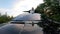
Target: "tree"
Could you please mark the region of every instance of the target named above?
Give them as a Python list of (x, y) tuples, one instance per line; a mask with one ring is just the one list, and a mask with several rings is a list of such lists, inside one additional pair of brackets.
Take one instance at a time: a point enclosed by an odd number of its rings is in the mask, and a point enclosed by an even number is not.
[(13, 15), (12, 17), (5, 15), (1, 15), (0, 18), (0, 25), (2, 23), (6, 23), (12, 19), (13, 19)]
[[(42, 18), (42, 22), (39, 22), (38, 25), (43, 28), (44, 32), (44, 33), (49, 34), (59, 34), (58, 31), (60, 32), (59, 30), (60, 24), (58, 23), (53, 22), (53, 21), (57, 21), (60, 22), (60, 15), (59, 17), (60, 13), (59, 11), (60, 11), (59, 1), (55, 0), (44, 0), (44, 3), (40, 4), (36, 9), (35, 11), (38, 13), (40, 13)], [(50, 18), (51, 20), (52, 21), (49, 20)]]
[(40, 13), (42, 15), (43, 14), (47, 17), (54, 20), (59, 22), (60, 20), (60, 15), (59, 17), (60, 13), (60, 10), (59, 1), (55, 0), (44, 0), (44, 3), (40, 4), (36, 9), (35, 12)]
[(47, 7), (45, 7), (45, 13), (48, 13), (46, 14), (47, 16), (48, 17), (52, 19), (58, 21), (60, 21), (60, 19), (59, 16), (60, 18), (59, 14), (60, 16), (59, 8), (60, 10), (59, 1), (55, 0), (51, 0), (47, 1), (49, 0), (44, 0), (45, 4)]

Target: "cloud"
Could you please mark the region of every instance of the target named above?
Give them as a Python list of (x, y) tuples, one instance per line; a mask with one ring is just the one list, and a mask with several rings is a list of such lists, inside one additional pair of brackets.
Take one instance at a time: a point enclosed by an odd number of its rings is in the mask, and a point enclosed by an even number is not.
[(5, 14), (5, 12), (10, 11), (10, 10), (2, 8), (0, 8), (0, 13)]
[(12, 11), (13, 10), (19, 14), (24, 12), (21, 11), (26, 11), (31, 9), (32, 7), (36, 8), (38, 4), (39, 5), (41, 3), (43, 3), (43, 0), (21, 0), (23, 1), (18, 1), (16, 4), (16, 1), (13, 5)]
[(29, 10), (33, 7), (36, 8), (38, 4), (39, 6), (40, 3), (44, 3), (43, 2), (42, 0), (25, 0), (23, 1), (19, 1), (17, 4), (16, 2), (13, 8), (13, 10), (18, 11), (16, 10), (20, 11)]
[(2, 15), (7, 13), (7, 15), (11, 16), (15, 16), (14, 17), (18, 15), (24, 13), (21, 11), (22, 12), (15, 11), (11, 9), (2, 8), (1, 7), (0, 12)]
[(9, 9), (4, 8), (0, 8), (0, 12), (2, 15), (6, 13), (7, 11), (7, 14), (11, 16), (10, 13), (11, 15), (11, 10)]
[(3, 13), (7, 12), (8, 15), (12, 16), (16, 16), (23, 13), (23, 11), (25, 11), (29, 10), (33, 7), (36, 8), (38, 4), (39, 5), (41, 3), (43, 3), (43, 0), (15, 0), (12, 4), (12, 8), (11, 9), (1, 8), (0, 7), (0, 12)]

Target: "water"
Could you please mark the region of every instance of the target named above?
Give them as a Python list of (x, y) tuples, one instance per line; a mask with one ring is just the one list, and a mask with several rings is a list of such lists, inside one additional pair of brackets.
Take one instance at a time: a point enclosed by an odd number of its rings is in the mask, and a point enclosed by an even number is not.
[(40, 27), (36, 24), (33, 25), (33, 26), (30, 24), (9, 24), (5, 25), (1, 27), (0, 28), (0, 34), (43, 34), (42, 28)]

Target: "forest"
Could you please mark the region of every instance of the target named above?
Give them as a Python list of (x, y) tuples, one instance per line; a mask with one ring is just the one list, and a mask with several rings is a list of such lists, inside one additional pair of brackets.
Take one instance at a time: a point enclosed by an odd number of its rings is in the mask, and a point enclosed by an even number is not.
[(0, 12), (0, 24), (9, 22), (9, 21), (13, 19), (13, 16), (10, 16), (6, 14), (3, 14), (3, 16)]

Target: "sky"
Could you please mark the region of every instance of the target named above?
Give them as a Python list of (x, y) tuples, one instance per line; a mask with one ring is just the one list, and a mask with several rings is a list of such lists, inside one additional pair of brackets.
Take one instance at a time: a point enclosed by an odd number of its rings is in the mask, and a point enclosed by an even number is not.
[(27, 11), (31, 9), (33, 6), (34, 10), (39, 4), (43, 3), (43, 0), (0, 0), (0, 13), (5, 14), (6, 13), (11, 16), (15, 16), (14, 17), (25, 12), (22, 11)]

